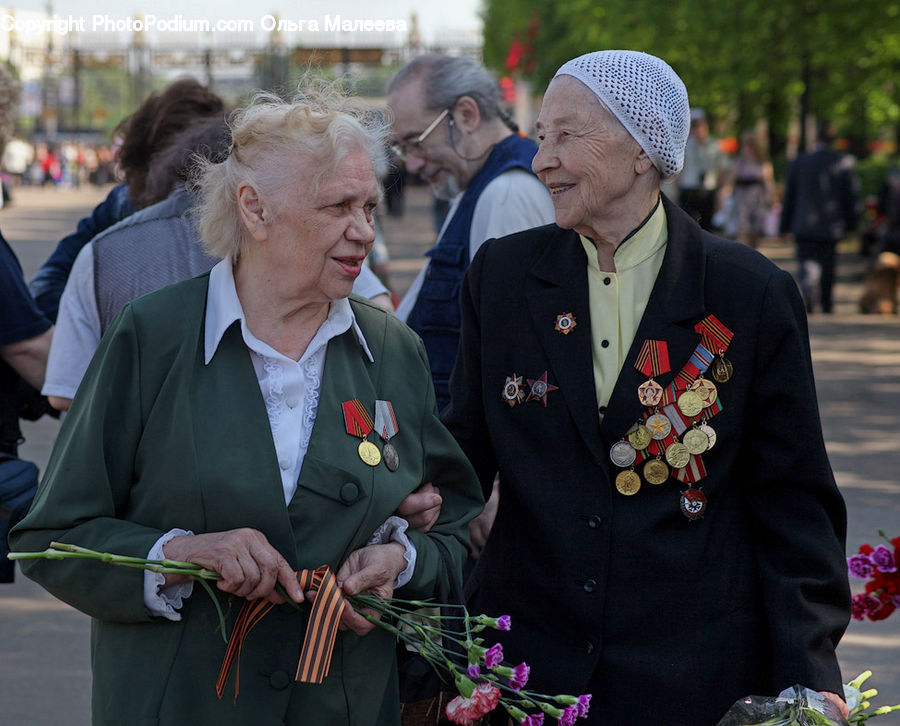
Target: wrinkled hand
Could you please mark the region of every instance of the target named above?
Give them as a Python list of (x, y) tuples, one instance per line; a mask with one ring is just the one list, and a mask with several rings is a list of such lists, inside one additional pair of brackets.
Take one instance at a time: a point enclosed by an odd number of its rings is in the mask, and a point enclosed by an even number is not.
[(849, 718), (849, 708), (841, 696), (833, 692), (821, 691), (820, 693), (837, 707), (842, 715), (845, 719)]
[[(290, 597), (296, 602), (302, 602), (304, 598), (295, 573), (281, 554), (271, 546), (264, 535), (256, 529), (243, 528), (221, 532), (175, 537), (163, 546), (163, 552), (168, 559), (194, 563), (217, 572), (223, 577), (216, 585), (220, 590), (249, 599), (263, 598), (277, 604), (283, 603), (284, 599), (275, 590), (276, 583), (280, 582)], [(166, 586), (176, 584), (178, 576), (166, 575)]]
[(426, 533), (432, 528), (440, 516), (442, 500), (440, 496), (439, 489), (430, 482), (421, 485), (412, 493), (408, 495), (398, 507), (395, 513), (398, 516), (407, 520), (411, 529), (419, 530)]
[[(348, 595), (370, 592), (389, 599), (393, 594), (393, 586), (399, 574), (405, 569), (407, 564), (404, 556), (405, 548), (396, 542), (384, 545), (371, 545), (352, 552), (337, 573), (336, 578), (344, 593)], [(349, 629), (362, 637), (376, 627), (352, 607), (348, 602), (345, 606), (341, 621), (341, 629)], [(307, 599), (314, 599), (316, 593), (307, 593)]]

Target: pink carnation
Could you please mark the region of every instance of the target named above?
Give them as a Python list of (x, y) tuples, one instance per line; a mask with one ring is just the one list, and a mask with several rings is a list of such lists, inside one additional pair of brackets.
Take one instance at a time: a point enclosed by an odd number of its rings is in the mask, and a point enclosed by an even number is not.
[(500, 690), (488, 683), (483, 683), (478, 686), (468, 699), (458, 695), (447, 704), (445, 711), (449, 719), (454, 723), (466, 726), (479, 719), (496, 708), (500, 698)]
[(897, 567), (894, 559), (893, 552), (887, 547), (883, 545), (878, 545), (868, 557), (872, 565), (883, 573), (892, 573), (897, 571)]
[(873, 571), (872, 563), (868, 555), (864, 554), (857, 554), (847, 558), (848, 568), (851, 575), (857, 578), (864, 579), (870, 577)]
[(578, 713), (577, 706), (569, 706), (564, 711), (558, 722), (560, 726), (572, 726), (578, 718)]
[(511, 619), (509, 615), (501, 615), (497, 620), (497, 629), (501, 631), (509, 631), (511, 628)]
[(543, 726), (544, 720), (545, 717), (543, 713), (535, 713), (527, 716), (525, 720), (522, 722), (522, 726)]
[(502, 646), (500, 643), (496, 643), (487, 650), (484, 657), (486, 668), (492, 669), (502, 663), (504, 655)]
[(524, 662), (523, 662), (516, 666), (515, 665), (513, 676), (510, 678), (509, 683), (510, 688), (517, 691), (524, 687), (527, 683), (530, 673), (530, 667)]
[(578, 702), (576, 706), (578, 713), (578, 717), (582, 718), (588, 715), (592, 694), (584, 694), (579, 696), (578, 697)]

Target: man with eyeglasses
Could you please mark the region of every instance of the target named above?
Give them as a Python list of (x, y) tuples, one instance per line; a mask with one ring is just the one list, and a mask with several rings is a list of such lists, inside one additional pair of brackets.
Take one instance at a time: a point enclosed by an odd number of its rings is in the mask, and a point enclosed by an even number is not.
[(485, 68), (471, 59), (433, 55), (416, 57), (397, 72), (388, 85), (388, 104), (393, 116), (392, 150), (405, 163), (407, 170), (426, 179), (436, 197), (453, 201), (435, 247), (428, 252), (429, 261), (399, 306), (396, 314), (422, 336), (429, 358), (439, 408), (443, 410), (449, 401), (449, 378), (455, 361), (460, 328), (459, 297), (462, 279), (472, 257), (485, 240), (553, 222), (555, 212), (548, 192), (530, 169), (537, 146), (517, 133), (517, 127), (501, 108), (498, 84)]

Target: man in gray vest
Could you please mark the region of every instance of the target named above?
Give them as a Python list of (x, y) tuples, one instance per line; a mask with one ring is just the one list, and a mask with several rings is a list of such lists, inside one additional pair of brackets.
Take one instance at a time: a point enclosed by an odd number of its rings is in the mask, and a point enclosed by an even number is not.
[(555, 216), (549, 194), (530, 169), (536, 146), (515, 132), (517, 128), (502, 109), (498, 85), (486, 69), (471, 59), (427, 54), (414, 59), (398, 71), (388, 86), (388, 105), (393, 115), (393, 150), (405, 163), (407, 170), (426, 179), (437, 197), (453, 201), (436, 246), (427, 253), (429, 261), (399, 306), (396, 314), (422, 337), (428, 354), (439, 408), (443, 409), (449, 401), (448, 381), (455, 361), (459, 334), (459, 291), (468, 264), (484, 240), (553, 222)]

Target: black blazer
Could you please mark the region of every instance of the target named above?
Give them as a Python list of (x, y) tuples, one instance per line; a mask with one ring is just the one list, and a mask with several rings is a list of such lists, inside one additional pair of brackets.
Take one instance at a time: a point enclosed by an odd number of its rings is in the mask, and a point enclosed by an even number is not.
[[(666, 199), (668, 242), (663, 265), (601, 424), (594, 390), (590, 333), (589, 309), (586, 258), (577, 234), (552, 225), (486, 242), (470, 266), (462, 294), (462, 335), (446, 421), (474, 465), (487, 492), (496, 470), (501, 474), (499, 515), (475, 573), (472, 611), (513, 615), (513, 630), (503, 637), (508, 660), (533, 665), (531, 686), (546, 693), (594, 692), (593, 724), (714, 725), (735, 700), (750, 693), (773, 694), (795, 683), (841, 693), (841, 678), (834, 650), (849, 620), (849, 592), (844, 555), (846, 512), (827, 459), (818, 416), (804, 309), (792, 278), (753, 250), (706, 234)], [(691, 522), (679, 511), (680, 483), (672, 479), (627, 497), (616, 492), (609, 449), (642, 413), (636, 390), (646, 377), (632, 366), (645, 338), (668, 341), (672, 372), (657, 379), (666, 386), (701, 341), (693, 326), (711, 312), (735, 333), (727, 355), (734, 367), (733, 379), (718, 386), (723, 409), (711, 420), (718, 442), (703, 456), (709, 476), (699, 483), (710, 501), (704, 518)], [(546, 408), (535, 400), (510, 407), (501, 395), (507, 376), (537, 379), (544, 371), (558, 390), (548, 393)], [(558, 314), (573, 313), (576, 325), (567, 336), (554, 329)]]

